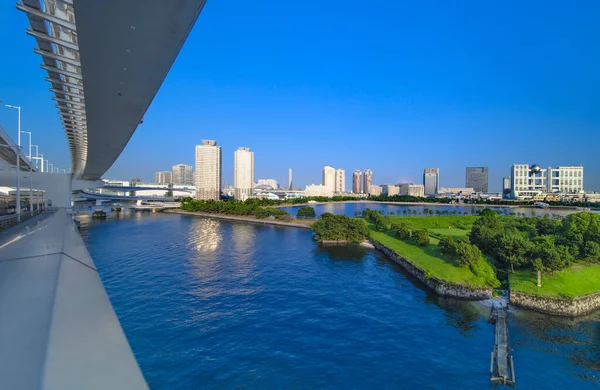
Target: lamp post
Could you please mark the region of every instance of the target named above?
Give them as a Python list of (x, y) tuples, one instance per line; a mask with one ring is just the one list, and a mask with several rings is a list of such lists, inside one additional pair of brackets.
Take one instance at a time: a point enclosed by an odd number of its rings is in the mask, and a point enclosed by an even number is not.
[(30, 135), (29, 136), (29, 153), (28, 157), (30, 161), (31, 160), (32, 152), (32, 134), (31, 132), (21, 131), (21, 133)]
[[(17, 161), (16, 165), (17, 169), (17, 182), (16, 207), (17, 219), (19, 223), (20, 221), (21, 214), (20, 195), (20, 151), (18, 148), (16, 152), (17, 156)], [(17, 109), (18, 113), (18, 140), (17, 145), (20, 149), (20, 140), (21, 130), (20, 126), (21, 120), (21, 106), (5, 105), (8, 109), (9, 108)]]

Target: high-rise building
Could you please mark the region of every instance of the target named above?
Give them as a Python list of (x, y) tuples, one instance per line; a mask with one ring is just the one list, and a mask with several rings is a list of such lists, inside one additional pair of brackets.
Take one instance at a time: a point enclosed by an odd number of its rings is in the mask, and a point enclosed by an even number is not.
[(567, 166), (554, 168), (550, 167), (543, 169), (539, 166), (535, 164), (531, 166), (527, 164), (514, 164), (511, 170), (511, 198), (517, 199), (530, 198), (545, 193), (555, 193), (572, 194), (579, 193), (584, 191), (583, 182), (583, 166)]
[(288, 189), (291, 190), (292, 188), (293, 183), (292, 178), (292, 168), (289, 168), (288, 177)]
[(326, 186), (331, 192), (335, 192), (335, 168), (328, 166), (324, 166), (323, 170), (322, 185)]
[(474, 188), (475, 192), (479, 192), (488, 193), (488, 167), (466, 167), (466, 183), (465, 187), (470, 188)]
[(439, 187), (439, 168), (424, 168), (423, 180), (424, 190), (425, 195), (434, 195), (438, 193)]
[(352, 192), (356, 194), (361, 193), (363, 192), (362, 187), (362, 172), (359, 170), (355, 170), (353, 173)]
[(193, 170), (192, 166), (184, 164), (177, 164), (172, 167), (172, 172), (173, 184), (179, 185), (192, 186), (194, 185), (194, 177)]
[(341, 169), (336, 169), (335, 174), (335, 193), (341, 193), (345, 192), (345, 170)]
[(367, 168), (364, 172), (363, 177), (363, 192), (366, 194), (371, 194), (370, 188), (373, 183), (373, 174), (371, 170)]
[(197, 145), (195, 158), (196, 166), (196, 198), (200, 200), (220, 200), (221, 193), (222, 163), (222, 154), (221, 147), (217, 145), (216, 141), (212, 140), (202, 140), (202, 145)]
[(234, 198), (237, 200), (243, 201), (252, 196), (252, 191), (254, 180), (254, 153), (248, 148), (240, 147), (234, 154)]
[(158, 184), (171, 184), (173, 183), (172, 176), (172, 172), (168, 171), (163, 171), (159, 172), (156, 172), (155, 177), (155, 182)]
[(511, 187), (512, 181), (510, 176), (508, 176), (503, 178), (503, 188), (502, 196), (505, 200), (506, 199), (511, 197)]

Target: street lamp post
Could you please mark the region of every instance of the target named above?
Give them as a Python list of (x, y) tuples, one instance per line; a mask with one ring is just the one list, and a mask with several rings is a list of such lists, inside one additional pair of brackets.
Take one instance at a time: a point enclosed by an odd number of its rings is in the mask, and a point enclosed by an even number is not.
[(30, 161), (31, 160), (32, 152), (32, 133), (30, 132), (25, 131), (21, 131), (21, 133), (30, 135), (29, 136), (29, 153), (28, 157)]
[[(17, 161), (16, 165), (17, 173), (17, 184), (16, 205), (17, 221), (20, 222), (21, 216), (20, 193), (20, 151), (18, 148), (16, 152), (17, 156)], [(17, 109), (18, 113), (18, 140), (17, 145), (20, 149), (20, 140), (21, 130), (20, 126), (21, 120), (21, 106), (5, 105), (8, 108), (12, 108)]]

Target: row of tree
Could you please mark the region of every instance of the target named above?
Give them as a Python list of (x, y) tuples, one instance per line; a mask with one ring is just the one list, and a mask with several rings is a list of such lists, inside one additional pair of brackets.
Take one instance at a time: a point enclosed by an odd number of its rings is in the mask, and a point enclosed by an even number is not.
[(263, 207), (252, 202), (241, 202), (232, 200), (226, 201), (216, 201), (210, 200), (206, 201), (200, 200), (194, 200), (190, 198), (184, 198), (181, 202), (181, 210), (219, 214), (243, 216), (253, 216), (259, 219), (262, 219), (270, 217), (281, 220), (290, 220), (293, 218), (284, 210), (271, 207)]

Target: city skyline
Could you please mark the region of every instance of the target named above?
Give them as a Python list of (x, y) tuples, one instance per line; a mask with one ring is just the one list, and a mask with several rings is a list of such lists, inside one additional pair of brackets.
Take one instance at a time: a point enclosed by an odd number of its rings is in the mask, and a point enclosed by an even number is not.
[[(485, 29), (475, 23), (478, 13), (488, 15), (490, 5), (474, 4), (464, 16), (442, 1), (434, 8), (419, 4), (392, 4), (366, 11), (352, 2), (341, 10), (335, 2), (324, 4), (321, 15), (290, 15), (285, 24), (275, 23), (242, 2), (238, 6), (261, 22), (249, 25), (237, 14), (231, 15), (224, 4), (209, 2), (172, 70), (125, 151), (104, 177), (127, 178), (138, 176), (150, 182), (156, 172), (178, 163), (194, 165), (194, 155), (189, 152), (188, 140), (218, 139), (225, 153), (231, 153), (240, 145), (249, 145), (262, 157), (255, 167), (258, 176), (285, 179), (289, 166), (295, 170), (295, 184), (301, 187), (319, 180), (315, 173), (327, 162), (350, 172), (367, 166), (377, 173), (377, 183), (420, 182), (423, 167), (433, 166), (441, 168), (440, 187), (462, 186), (465, 166), (489, 166), (489, 191), (501, 192), (502, 178), (510, 174), (512, 163), (586, 167), (586, 190), (600, 190), (600, 162), (595, 156), (595, 145), (600, 144), (600, 114), (594, 104), (593, 92), (600, 86), (594, 70), (600, 56), (597, 50), (579, 50), (593, 45), (598, 4), (590, 2), (574, 10), (560, 5), (525, 6), (540, 17), (530, 20), (522, 19), (516, 5), (506, 5)], [(38, 58), (32, 51), (32, 38), (21, 33), (28, 26), (25, 15), (15, 12), (13, 2), (0, 3), (0, 43), (13, 54), (0, 64), (1, 72), (13, 75), (5, 80), (0, 100), (23, 106), (22, 129), (35, 132), (36, 142), (44, 146), (45, 154), (60, 167), (71, 166), (60, 120), (50, 99)], [(15, 113), (0, 109), (0, 122), (14, 139), (16, 132)], [(360, 28), (343, 18), (328, 18), (339, 13), (346, 18), (375, 22), (385, 30)], [(330, 148), (313, 140), (324, 136), (345, 141), (333, 154)], [(223, 160), (223, 182), (233, 183), (233, 159)], [(547, 21), (563, 20), (567, 14), (577, 21), (556, 32)], [(348, 45), (346, 37), (354, 34), (377, 45)], [(301, 35), (299, 27), (308, 16), (315, 26), (308, 35)], [(528, 49), (527, 40), (515, 36), (537, 38), (540, 43), (534, 51)], [(429, 31), (408, 41), (399, 39), (412, 31)], [(238, 22), (223, 35), (222, 20)], [(516, 142), (524, 134), (537, 138), (536, 143)], [(302, 42), (295, 51), (283, 44), (290, 41)], [(400, 24), (385, 15), (400, 15)], [(331, 25), (343, 35), (331, 34)], [(239, 36), (256, 37), (240, 42)], [(456, 17), (450, 20), (442, 16), (450, 13)], [(309, 53), (319, 53), (317, 62)], [(273, 46), (286, 48), (274, 53)], [(397, 158), (392, 151), (403, 150)], [(464, 35), (455, 26), (464, 27)], [(177, 137), (163, 137), (166, 132)], [(333, 42), (336, 50), (328, 50)]]

